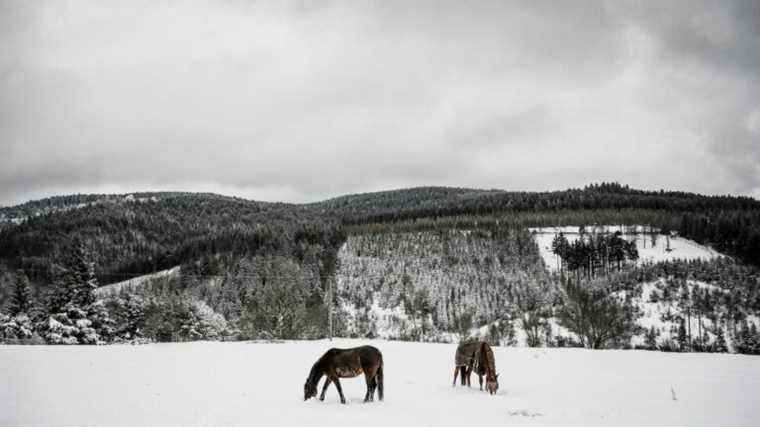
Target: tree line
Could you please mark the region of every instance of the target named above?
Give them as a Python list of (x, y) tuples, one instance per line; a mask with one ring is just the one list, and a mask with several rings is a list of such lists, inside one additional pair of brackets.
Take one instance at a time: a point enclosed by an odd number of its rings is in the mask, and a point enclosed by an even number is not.
[(96, 299), (94, 292), (99, 286), (95, 258), (85, 245), (81, 243), (70, 249), (71, 255), (62, 264), (56, 266), (50, 282), (33, 288), (24, 270), (19, 270), (13, 277), (9, 302), (0, 308), (0, 331), (0, 341), (59, 344), (94, 344), (115, 342), (176, 341), (211, 339), (320, 338), (326, 336), (327, 306), (325, 302), (326, 286), (336, 267), (338, 249), (345, 238), (340, 228), (323, 229), (311, 226), (305, 226), (289, 231), (286, 242), (280, 234), (274, 242), (263, 242), (244, 251), (208, 252), (196, 259), (181, 264), (179, 276), (152, 280), (136, 289), (127, 289)]
[(552, 241), (552, 252), (560, 258), (560, 271), (575, 272), (590, 279), (594, 278), (601, 273), (605, 274), (614, 269), (621, 270), (625, 262), (635, 262), (639, 257), (635, 241), (629, 242), (622, 237), (622, 233), (618, 231), (611, 234), (586, 234), (583, 227), (580, 227), (580, 236), (571, 243), (562, 232), (558, 233)]

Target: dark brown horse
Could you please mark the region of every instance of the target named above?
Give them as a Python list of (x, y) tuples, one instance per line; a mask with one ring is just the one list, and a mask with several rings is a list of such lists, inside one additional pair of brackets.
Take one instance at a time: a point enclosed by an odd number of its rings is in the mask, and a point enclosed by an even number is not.
[(486, 388), (491, 395), (496, 394), (498, 387), (498, 375), (496, 372), (494, 355), (490, 346), (485, 342), (474, 341), (461, 343), (458, 347), (455, 356), (455, 366), (453, 386), (456, 385), (457, 374), (461, 374), (461, 386), (465, 385), (470, 386), (470, 377), (474, 368), (479, 377), (480, 389), (483, 390), (483, 376), (486, 376)]
[(364, 402), (374, 401), (374, 393), (377, 388), (379, 400), (382, 401), (384, 396), (383, 383), (383, 363), (381, 351), (371, 346), (362, 346), (348, 349), (341, 349), (333, 348), (329, 350), (315, 362), (304, 385), (304, 401), (316, 396), (318, 383), (322, 376), (326, 377), (319, 400), (324, 400), (326, 391), (330, 383), (334, 383), (340, 396), (341, 403), (346, 404), (339, 378), (352, 378), (364, 373), (367, 389)]

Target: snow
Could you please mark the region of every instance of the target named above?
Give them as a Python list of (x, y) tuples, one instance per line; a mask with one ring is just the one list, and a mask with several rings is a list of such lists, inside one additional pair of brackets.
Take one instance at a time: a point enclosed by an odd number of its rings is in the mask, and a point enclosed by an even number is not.
[[(587, 234), (596, 233), (613, 233), (617, 231), (622, 232), (622, 237), (629, 241), (635, 241), (639, 255), (638, 263), (657, 262), (677, 259), (688, 260), (699, 259), (708, 260), (724, 256), (713, 249), (685, 238), (660, 234), (651, 234), (646, 226), (589, 226), (585, 228)], [(564, 227), (545, 227), (528, 229), (533, 233), (545, 264), (549, 270), (554, 271), (558, 270), (558, 257), (552, 253), (551, 247), (554, 237), (561, 232), (567, 237), (568, 241), (573, 242), (579, 238), (578, 227), (566, 226)], [(668, 240), (670, 249), (668, 251)]]
[[(0, 346), (0, 425), (113, 426), (160, 425), (164, 426), (237, 425), (295, 426), (314, 425), (383, 427), (409, 425), (425, 426), (512, 425), (549, 426), (563, 425), (666, 426), (760, 426), (755, 392), (760, 386), (760, 357), (719, 354), (696, 354), (614, 350), (494, 348), (500, 378), (500, 389), (496, 397), (472, 388), (452, 387), (454, 344), (433, 344), (355, 340), (322, 341), (277, 343), (217, 342), (98, 346)], [(328, 390), (326, 401), (302, 400), (302, 386), (311, 365), (329, 347), (348, 347), (370, 343), (384, 352), (386, 401), (362, 404), (365, 387), (363, 378), (341, 380), (349, 405), (340, 405), (334, 386)]]
[(125, 281), (114, 283), (100, 287), (94, 290), (94, 294), (99, 297), (104, 297), (108, 295), (116, 294), (124, 290), (133, 290), (150, 282), (155, 279), (164, 278), (172, 276), (178, 276), (181, 268), (178, 266), (170, 269), (160, 271), (146, 275), (139, 276)]

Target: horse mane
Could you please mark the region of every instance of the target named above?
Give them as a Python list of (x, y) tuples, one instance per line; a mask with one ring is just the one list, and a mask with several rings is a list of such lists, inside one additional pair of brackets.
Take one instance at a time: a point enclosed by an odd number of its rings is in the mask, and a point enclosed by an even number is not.
[(307, 382), (316, 386), (321, 378), (324, 374), (322, 367), (323, 357), (313, 364), (307, 380)]

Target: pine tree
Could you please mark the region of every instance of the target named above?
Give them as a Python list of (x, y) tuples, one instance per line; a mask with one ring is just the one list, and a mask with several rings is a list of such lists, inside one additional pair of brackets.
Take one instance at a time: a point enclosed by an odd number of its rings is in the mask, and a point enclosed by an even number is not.
[(84, 246), (80, 244), (77, 247), (74, 270), (72, 279), (75, 281), (75, 302), (82, 307), (86, 307), (92, 304), (95, 300), (94, 292), (98, 287), (98, 281), (95, 275), (95, 268), (94, 264), (91, 260), (90, 255)]
[(652, 327), (646, 332), (645, 337), (645, 344), (648, 349), (655, 350), (657, 349), (657, 339), (660, 334), (658, 330), (654, 326), (650, 326)]
[(687, 335), (685, 323), (684, 319), (681, 316), (680, 321), (678, 328), (678, 335), (677, 340), (679, 344), (681, 351), (685, 351), (687, 348)]
[(47, 295), (48, 317), (38, 323), (40, 332), (48, 343), (59, 344), (95, 344), (110, 340), (114, 336), (113, 322), (110, 318), (108, 311), (101, 302), (97, 302), (93, 291), (98, 287), (98, 282), (95, 276), (95, 267), (83, 245), (75, 245), (73, 260), (70, 264), (70, 268), (59, 275), (54, 284), (53, 290)]
[(727, 346), (724, 334), (723, 329), (720, 325), (717, 326), (716, 337), (715, 342), (713, 347), (715, 352), (727, 352)]
[(51, 288), (46, 290), (44, 296), (44, 300), (46, 307), (48, 313), (55, 313), (61, 311), (67, 304), (71, 302), (74, 297), (76, 289), (76, 283), (69, 272), (58, 273), (54, 279)]
[(32, 306), (30, 291), (29, 280), (23, 270), (19, 270), (16, 275), (15, 285), (11, 299), (10, 314), (13, 316), (23, 313), (28, 313), (28, 312)]

